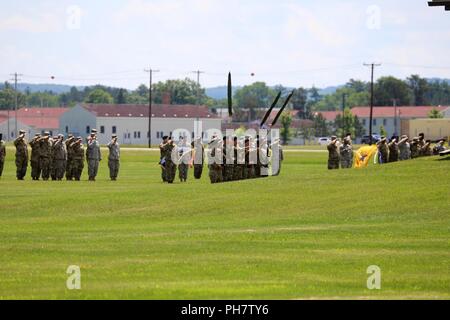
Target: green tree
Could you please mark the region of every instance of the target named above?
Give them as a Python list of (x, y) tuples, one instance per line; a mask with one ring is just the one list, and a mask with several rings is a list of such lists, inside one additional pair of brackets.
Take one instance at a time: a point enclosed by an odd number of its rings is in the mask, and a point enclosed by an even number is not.
[(255, 119), (256, 112), (258, 109), (265, 108), (270, 105), (276, 95), (275, 91), (270, 88), (263, 82), (256, 82), (254, 83), (243, 87), (237, 90), (234, 95), (235, 104), (239, 109), (248, 108), (250, 111), (250, 121)]
[(355, 136), (356, 138), (360, 138), (364, 136), (366, 132), (365, 133), (365, 128), (362, 123), (359, 119), (358, 116), (355, 115), (354, 117), (355, 131)]
[(281, 127), (280, 130), (280, 136), (283, 144), (285, 145), (291, 140), (292, 134), (290, 127), (290, 126), (292, 122), (292, 117), (289, 112), (283, 112), (280, 118)]
[(109, 104), (113, 103), (113, 98), (110, 93), (102, 89), (98, 88), (93, 90), (89, 93), (85, 99), (85, 102), (89, 103), (102, 104)]
[(343, 116), (342, 114), (338, 114), (334, 122), (335, 134), (338, 136), (343, 137), (348, 133), (349, 133), (353, 136), (355, 136), (355, 118), (349, 108), (345, 108)]
[(399, 105), (409, 105), (411, 101), (411, 92), (407, 84), (403, 81), (391, 76), (379, 78), (374, 87), (374, 105), (379, 106), (389, 106), (393, 104), (392, 99), (398, 99)]
[(168, 80), (164, 82), (160, 82), (156, 83), (152, 89), (152, 98), (155, 103), (162, 103), (164, 94), (169, 94), (170, 96), (171, 104), (196, 104), (199, 97), (199, 104), (204, 104), (207, 102), (208, 98), (205, 93), (205, 89), (200, 86), (194, 81), (187, 78), (183, 80)]
[(437, 119), (442, 118), (444, 117), (442, 113), (438, 110), (434, 108), (428, 113), (428, 117), (430, 118)]
[(294, 110), (299, 110), (300, 112), (301, 118), (305, 119), (310, 118), (310, 112), (309, 107), (307, 110), (308, 94), (308, 90), (302, 87), (299, 87), (295, 92), (291, 100), (293, 107)]
[(329, 135), (329, 128), (328, 124), (326, 120), (321, 113), (318, 113), (314, 116), (313, 121), (313, 126), (315, 134), (318, 137), (324, 137)]
[[(10, 87), (8, 83), (5, 83), (5, 85), (1, 91), (0, 89), (0, 110), (13, 110), (15, 107), (15, 102), (16, 92)], [(26, 103), (26, 97), (23, 93), (19, 92), (17, 94), (18, 107), (24, 106)]]
[(427, 104), (426, 99), (426, 93), (428, 89), (428, 83), (426, 79), (422, 78), (418, 75), (411, 75), (411, 76), (407, 78), (407, 83), (409, 87), (412, 92), (413, 101), (413, 105), (418, 106), (422, 106)]
[(387, 132), (384, 127), (383, 125), (380, 125), (379, 129), (380, 133), (380, 137), (381, 136), (387, 137)]

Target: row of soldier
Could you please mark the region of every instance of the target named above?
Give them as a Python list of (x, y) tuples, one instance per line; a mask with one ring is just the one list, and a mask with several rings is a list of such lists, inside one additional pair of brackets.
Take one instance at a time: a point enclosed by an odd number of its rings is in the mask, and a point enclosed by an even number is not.
[[(445, 139), (441, 139), (431, 148), (431, 140), (425, 140), (425, 134), (420, 132), (419, 136), (410, 140), (407, 135), (403, 135), (399, 138), (398, 136), (393, 136), (389, 141), (383, 136), (376, 144), (378, 151), (377, 163), (382, 164), (392, 162), (403, 161), (420, 157), (425, 156), (439, 155), (439, 153), (446, 150), (445, 145)], [(329, 153), (328, 164), (328, 169), (339, 169), (339, 167), (344, 169), (353, 167), (353, 159), (354, 157), (351, 134), (348, 133), (344, 138), (342, 144), (336, 136), (331, 136), (331, 141), (327, 147)]]
[[(31, 166), (31, 178), (34, 180), (44, 179), (42, 180), (62, 180), (65, 175), (66, 180), (80, 180), (84, 167), (85, 160), (88, 166), (88, 176), (89, 181), (95, 181), (98, 171), (99, 163), (102, 159), (100, 145), (97, 139), (97, 132), (94, 128), (86, 140), (86, 149), (84, 146), (82, 137), (75, 137), (70, 133), (65, 141), (62, 133), (57, 136), (51, 137), (49, 132), (45, 132), (41, 135), (37, 134), (27, 143), (25, 130), (20, 130), (18, 136), (14, 141), (15, 151), (16, 176), (18, 180), (24, 180), (26, 175), (29, 161)], [(116, 135), (113, 135), (108, 145), (109, 152), (108, 161), (111, 180), (116, 180), (118, 175), (120, 164), (120, 148)], [(1, 176), (6, 155), (5, 144), (0, 135), (0, 176)], [(31, 153), (30, 158), (28, 152), (28, 144), (31, 148)]]
[[(278, 155), (276, 165), (271, 167), (273, 171), (270, 175), (279, 175), (281, 167), (281, 160), (283, 160), (283, 153), (278, 139), (271, 145), (267, 145), (257, 137), (255, 141), (250, 137), (246, 137), (240, 144), (238, 137), (234, 137), (231, 139), (227, 137), (219, 138), (214, 136), (208, 144), (208, 149), (206, 153), (207, 163), (209, 171), (209, 178), (212, 183), (216, 183), (263, 177), (269, 175), (269, 157), (272, 153), (272, 149), (278, 150)], [(186, 182), (188, 175), (188, 169), (193, 167), (195, 180), (201, 178), (205, 161), (205, 148), (200, 139), (198, 138), (189, 145), (186, 139), (181, 138), (176, 144), (170, 136), (164, 136), (160, 146), (160, 155), (161, 177), (163, 182), (172, 183), (175, 179), (177, 168), (180, 182)], [(275, 144), (276, 148), (272, 148)]]

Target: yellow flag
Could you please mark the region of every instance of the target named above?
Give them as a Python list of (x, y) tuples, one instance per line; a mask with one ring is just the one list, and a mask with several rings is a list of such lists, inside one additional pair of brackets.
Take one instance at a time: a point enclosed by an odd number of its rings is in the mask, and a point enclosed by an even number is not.
[(360, 168), (367, 167), (370, 160), (376, 154), (377, 150), (376, 144), (371, 146), (364, 146), (360, 148), (355, 152), (354, 157), (355, 168)]

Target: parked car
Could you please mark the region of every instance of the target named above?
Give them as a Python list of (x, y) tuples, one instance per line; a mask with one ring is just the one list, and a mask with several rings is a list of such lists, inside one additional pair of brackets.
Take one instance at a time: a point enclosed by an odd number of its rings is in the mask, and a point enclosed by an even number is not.
[[(361, 141), (361, 144), (369, 144), (370, 142), (370, 137), (369, 135), (365, 135), (365, 137), (364, 135)], [(377, 134), (372, 134), (372, 143), (375, 143), (381, 140), (381, 137)]]
[(321, 145), (328, 145), (331, 141), (332, 140), (328, 137), (319, 137), (317, 140), (318, 144)]

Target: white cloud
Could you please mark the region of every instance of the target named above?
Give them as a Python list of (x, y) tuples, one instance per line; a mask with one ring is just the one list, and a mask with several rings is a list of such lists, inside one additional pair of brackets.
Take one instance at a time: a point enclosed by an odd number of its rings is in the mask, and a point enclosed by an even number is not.
[(54, 14), (49, 13), (45, 13), (35, 17), (27, 16), (20, 14), (15, 14), (1, 20), (0, 23), (0, 31), (18, 31), (34, 33), (56, 32), (62, 30), (63, 24), (61, 20)]

